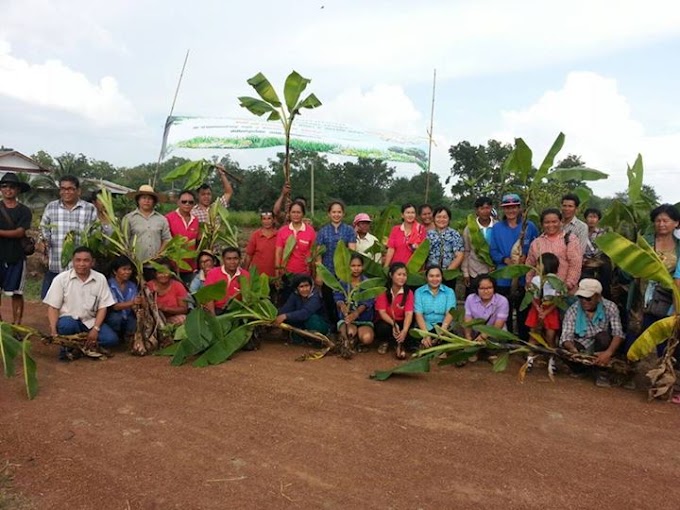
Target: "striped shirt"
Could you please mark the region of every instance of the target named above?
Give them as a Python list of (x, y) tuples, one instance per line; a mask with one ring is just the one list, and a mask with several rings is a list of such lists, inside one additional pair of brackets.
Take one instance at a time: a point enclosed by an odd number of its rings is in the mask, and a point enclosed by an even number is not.
[(72, 209), (67, 209), (59, 199), (49, 203), (46, 207), (40, 222), (40, 231), (48, 249), (49, 261), (49, 271), (57, 273), (61, 272), (64, 268), (61, 263), (64, 241), (67, 234), (72, 231), (75, 235), (74, 243), (76, 247), (80, 245), (82, 235), (97, 218), (97, 213), (94, 205), (83, 200), (79, 200)]

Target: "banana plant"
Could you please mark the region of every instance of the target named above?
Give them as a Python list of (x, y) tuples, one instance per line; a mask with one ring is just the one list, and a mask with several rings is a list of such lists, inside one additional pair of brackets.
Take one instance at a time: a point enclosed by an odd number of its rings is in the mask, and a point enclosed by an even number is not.
[(286, 184), (290, 185), (290, 146), (291, 132), (294, 119), (301, 114), (301, 109), (311, 109), (319, 107), (322, 103), (313, 93), (308, 95), (303, 100), (299, 99), (311, 80), (303, 77), (294, 70), (285, 80), (284, 89), (284, 103), (280, 100), (279, 96), (267, 78), (260, 72), (246, 81), (257, 93), (260, 99), (247, 96), (238, 97), (240, 105), (255, 115), (260, 116), (267, 114), (267, 121), (280, 121), (283, 128), (285, 141), (284, 178)]
[(208, 209), (208, 220), (200, 225), (201, 233), (199, 243), (196, 252), (207, 250), (213, 251), (218, 247), (222, 247), (229, 246), (238, 247), (238, 242), (239, 230), (229, 222), (229, 212), (219, 201), (215, 201)]
[(628, 186), (625, 199), (614, 198), (605, 212), (601, 222), (602, 226), (609, 227), (614, 231), (621, 233), (629, 239), (634, 241), (638, 234), (645, 232), (650, 225), (649, 214), (657, 204), (643, 193), (643, 186), (644, 170), (642, 157), (639, 153), (633, 165), (627, 165)]
[(489, 245), (484, 235), (481, 230), (477, 221), (476, 215), (470, 213), (467, 218), (466, 223), (470, 236), (470, 240), (475, 253), (480, 260), (489, 267), (494, 268), (495, 264), (491, 258)]
[(520, 182), (520, 192), (523, 196), (524, 210), (521, 229), (517, 247), (523, 246), (529, 216), (537, 216), (538, 212), (533, 208), (536, 195), (543, 185), (545, 180), (562, 182), (571, 180), (588, 181), (594, 181), (608, 178), (608, 174), (594, 169), (584, 167), (558, 168), (551, 171), (555, 158), (564, 145), (565, 137), (564, 133), (559, 133), (539, 167), (534, 169), (532, 162), (533, 155), (531, 150), (522, 138), (515, 138), (515, 147), (503, 164), (503, 173), (513, 172)]
[(627, 356), (630, 361), (637, 361), (644, 358), (653, 352), (657, 345), (667, 342), (666, 349), (655, 368), (647, 372), (647, 376), (651, 383), (649, 399), (664, 397), (671, 399), (673, 394), (673, 388), (677, 378), (673, 365), (673, 357), (680, 340), (680, 290), (672, 277), (655, 251), (643, 237), (638, 235), (636, 244), (618, 233), (607, 233), (597, 238), (595, 244), (617, 265), (624, 271), (635, 277), (655, 281), (659, 285), (673, 292), (673, 314), (654, 323), (639, 336), (628, 350)]
[(9, 378), (15, 374), (15, 361), (17, 357), (21, 356), (23, 370), (24, 382), (28, 399), (31, 400), (36, 396), (38, 391), (37, 370), (36, 364), (30, 353), (31, 345), (29, 338), (32, 336), (40, 336), (36, 330), (23, 326), (13, 325), (0, 321), (0, 357), (2, 361), (4, 377)]
[[(176, 366), (184, 364), (192, 357), (197, 357), (192, 364), (197, 367), (204, 367), (225, 362), (246, 345), (252, 338), (258, 326), (274, 326), (278, 311), (269, 298), (269, 277), (254, 270), (249, 277), (241, 276), (239, 280), (241, 294), (239, 299), (230, 299), (225, 314), (215, 317), (202, 307), (208, 302), (217, 300), (224, 296), (226, 291), (226, 282), (220, 282), (202, 288), (192, 295), (198, 306), (188, 314), (185, 324), (179, 327), (175, 334), (176, 342), (158, 354), (172, 356), (171, 365)], [(296, 328), (283, 323), (276, 326), (285, 331), (299, 334), (324, 344), (324, 349), (317, 353), (303, 355), (299, 359), (319, 359), (335, 345), (325, 335)]]

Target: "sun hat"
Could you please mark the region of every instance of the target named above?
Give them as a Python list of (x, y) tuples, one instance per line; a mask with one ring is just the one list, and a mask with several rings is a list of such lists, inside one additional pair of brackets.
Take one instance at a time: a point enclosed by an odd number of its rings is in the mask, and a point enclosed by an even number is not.
[(0, 185), (5, 184), (9, 184), (17, 186), (22, 193), (27, 192), (31, 190), (31, 186), (27, 183), (20, 181), (15, 173), (9, 172), (4, 174), (0, 180)]
[(153, 187), (147, 184), (145, 184), (140, 186), (138, 190), (135, 194), (135, 202), (139, 197), (143, 195), (148, 195), (154, 197), (155, 201), (159, 201), (159, 195), (154, 191)]
[(500, 206), (502, 207), (511, 206), (521, 206), (521, 200), (519, 195), (514, 193), (511, 193), (503, 195)]
[(596, 294), (601, 294), (603, 290), (601, 283), (597, 279), (584, 278), (579, 283), (578, 289), (575, 294), (575, 295), (580, 297), (589, 298)]
[(353, 224), (355, 226), (361, 222), (372, 222), (372, 221), (370, 217), (367, 213), (359, 213), (354, 217)]

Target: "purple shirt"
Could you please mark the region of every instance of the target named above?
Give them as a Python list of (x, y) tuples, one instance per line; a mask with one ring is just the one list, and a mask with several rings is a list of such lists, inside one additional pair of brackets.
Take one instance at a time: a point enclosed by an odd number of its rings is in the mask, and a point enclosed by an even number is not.
[(465, 316), (466, 320), (471, 319), (484, 319), (487, 325), (493, 326), (497, 320), (507, 320), (509, 313), (509, 304), (507, 298), (500, 294), (494, 294), (490, 302), (485, 305), (477, 293), (473, 293), (466, 298), (465, 305)]

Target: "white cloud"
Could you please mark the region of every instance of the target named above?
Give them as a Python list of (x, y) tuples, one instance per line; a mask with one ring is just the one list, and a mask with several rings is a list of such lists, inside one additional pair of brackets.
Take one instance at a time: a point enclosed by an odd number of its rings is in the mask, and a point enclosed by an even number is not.
[(10, 44), (0, 42), (0, 94), (32, 104), (76, 114), (87, 119), (97, 126), (138, 126), (144, 123), (132, 104), (120, 91), (116, 79), (110, 76), (102, 77), (98, 83), (91, 83), (84, 74), (71, 69), (58, 60), (48, 60), (41, 64), (33, 64), (10, 55)]
[(626, 165), (633, 163), (638, 153), (642, 153), (645, 166), (645, 183), (652, 185), (666, 201), (680, 201), (680, 189), (670, 185), (669, 178), (680, 171), (676, 148), (680, 140), (680, 133), (658, 137), (645, 135), (644, 127), (631, 116), (631, 109), (626, 97), (619, 92), (616, 81), (591, 72), (572, 72), (567, 77), (563, 87), (559, 90), (546, 92), (532, 105), (522, 110), (502, 112), (503, 128), (491, 137), (510, 142), (515, 137), (522, 137), (533, 150), (535, 164), (539, 163), (559, 132), (564, 132), (566, 136), (565, 146), (558, 157), (565, 157), (569, 153), (581, 155), (588, 165), (611, 174), (609, 179), (592, 184), (595, 191), (601, 194), (610, 195), (627, 187)]
[(426, 136), (423, 117), (401, 86), (384, 84), (378, 84), (364, 92), (358, 87), (353, 87), (343, 91), (333, 99), (325, 103), (315, 114), (315, 118), (330, 120), (358, 127), (398, 132), (402, 134), (414, 134), (420, 136)]

